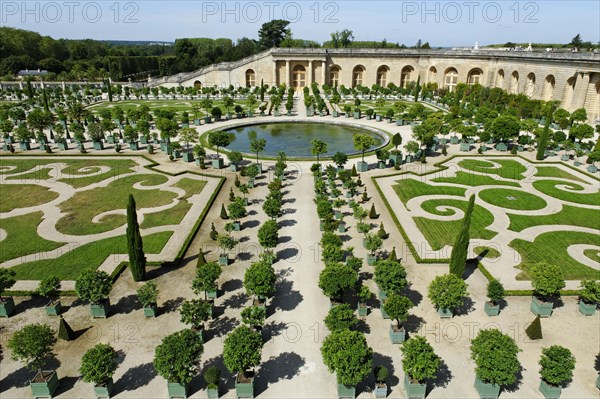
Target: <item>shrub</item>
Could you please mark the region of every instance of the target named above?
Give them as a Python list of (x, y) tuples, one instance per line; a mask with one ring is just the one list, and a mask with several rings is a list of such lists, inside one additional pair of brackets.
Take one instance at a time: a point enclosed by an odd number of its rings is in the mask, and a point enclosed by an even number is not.
[(214, 223), (211, 223), (211, 230), (209, 234), (209, 236), (213, 241), (217, 239), (218, 235), (218, 234), (214, 225)]
[(562, 271), (560, 266), (543, 263), (534, 264), (530, 269), (530, 273), (534, 290), (534, 294), (541, 297), (551, 297), (558, 296), (561, 289), (565, 287), (565, 283)]
[(192, 288), (195, 294), (199, 294), (201, 292), (205, 292), (205, 300), (207, 291), (212, 291), (216, 289), (216, 283), (220, 276), (222, 272), (222, 268), (215, 262), (210, 262), (199, 266), (196, 270), (196, 276), (192, 282)]
[(0, 268), (0, 295), (2, 295), (6, 290), (11, 288), (16, 282), (15, 278), (14, 277), (16, 276), (16, 272), (12, 269)]
[(389, 294), (402, 291), (408, 283), (406, 277), (407, 276), (406, 271), (402, 265), (398, 261), (380, 260), (375, 263), (374, 280), (379, 288), (379, 289), (388, 293)]
[(76, 337), (72, 329), (64, 319), (62, 315), (60, 315), (58, 334), (58, 338), (67, 341), (69, 341)]
[(203, 351), (203, 344), (200, 336), (196, 333), (188, 329), (176, 332), (163, 338), (162, 342), (156, 349), (153, 363), (157, 373), (170, 382), (174, 382), (182, 384), (189, 384), (196, 375), (201, 363), (201, 358)]
[(107, 383), (112, 377), (117, 368), (117, 363), (118, 355), (114, 348), (108, 344), (98, 344), (87, 351), (83, 356), (79, 371), (84, 382), (93, 383), (99, 385)]
[(542, 349), (542, 355), (539, 363), (541, 367), (540, 374), (542, 379), (551, 385), (558, 386), (570, 382), (573, 377), (573, 371), (575, 367), (576, 360), (570, 350), (564, 347), (556, 345), (550, 346), (552, 347)]
[(587, 280), (583, 280), (580, 285), (582, 289), (580, 293), (580, 299), (584, 301), (585, 303), (589, 304), (600, 303), (600, 281)]
[(89, 301), (93, 303), (98, 303), (107, 299), (112, 287), (112, 282), (110, 277), (105, 271), (89, 270), (81, 273), (76, 282), (75, 289), (78, 295), (81, 299)]
[(349, 386), (355, 386), (360, 383), (371, 370), (372, 362), (373, 350), (369, 347), (363, 334), (356, 331), (342, 330), (333, 332), (325, 338), (321, 350), (323, 360), (330, 372), (336, 372), (337, 383)]
[(218, 367), (214, 366), (209, 366), (205, 371), (203, 375), (204, 380), (207, 384), (207, 388), (212, 389), (216, 389), (218, 388), (221, 375), (221, 371)]
[(430, 284), (428, 288), (428, 297), (437, 309), (448, 309), (452, 310), (462, 305), (463, 303), (463, 298), (467, 296), (467, 284), (459, 277), (453, 274), (447, 274), (445, 275), (437, 276)]
[(53, 299), (58, 296), (58, 291), (60, 287), (61, 283), (58, 277), (54, 276), (50, 276), (43, 279), (35, 292), (39, 295), (46, 298)]
[(348, 304), (342, 304), (330, 308), (328, 314), (324, 320), (324, 322), (328, 330), (334, 332), (334, 331), (349, 330), (357, 326), (358, 320), (355, 315), (355, 313)]
[(538, 315), (531, 324), (527, 327), (525, 331), (528, 337), (532, 340), (538, 340), (543, 338), (541, 320), (540, 316)]
[(376, 211), (375, 208), (374, 204), (372, 204), (372, 205), (369, 212), (369, 218), (371, 219), (375, 219), (379, 216)]
[(225, 206), (226, 205), (222, 204), (220, 213), (220, 217), (222, 220), (226, 220), (230, 218), (229, 217), (225, 208)]
[(361, 285), (361, 286), (357, 293), (358, 298), (360, 303), (365, 303), (372, 298), (372, 293), (368, 287), (364, 285)]
[(384, 366), (377, 366), (376, 368), (375, 366), (373, 373), (375, 377), (376, 382), (380, 384), (384, 383), (388, 376), (388, 369)]
[(387, 233), (384, 228), (383, 223), (381, 221), (379, 229), (377, 233), (377, 236), (382, 239), (388, 238), (387, 237)]
[(441, 359), (435, 353), (431, 346), (423, 336), (415, 336), (402, 343), (401, 349), (402, 353), (402, 366), (404, 371), (412, 381), (423, 382), (427, 379), (435, 377), (441, 365)]
[(480, 331), (476, 337), (471, 342), (471, 356), (476, 364), (476, 376), (483, 382), (500, 386), (511, 385), (516, 382), (518, 373), (521, 367), (517, 355), (520, 350), (514, 340), (509, 336), (496, 329), (485, 329)]
[(494, 279), (490, 280), (487, 286), (487, 296), (490, 300), (494, 304), (504, 299), (505, 295), (505, 291), (503, 286), (498, 280)]

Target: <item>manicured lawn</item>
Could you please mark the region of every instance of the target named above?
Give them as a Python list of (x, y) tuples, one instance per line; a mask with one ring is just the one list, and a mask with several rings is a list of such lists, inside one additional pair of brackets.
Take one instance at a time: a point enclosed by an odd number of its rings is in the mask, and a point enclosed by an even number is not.
[[(496, 175), (506, 179), (521, 180), (525, 178), (524, 174), (527, 170), (525, 166), (515, 160), (505, 159), (492, 159), (494, 163), (485, 160), (469, 159), (466, 159), (459, 161), (458, 165), (463, 168), (469, 171), (487, 174)], [(495, 163), (500, 165), (500, 167), (496, 167)]]
[(589, 258), (596, 262), (600, 263), (600, 250), (594, 249), (587, 249), (583, 251), (584, 255)]
[[(535, 189), (545, 194), (564, 201), (588, 205), (593, 205), (600, 206), (600, 194), (598, 189), (596, 193), (578, 193), (578, 191), (584, 190), (582, 186), (578, 184), (554, 180), (540, 180), (532, 183)], [(555, 188), (560, 185), (563, 186), (568, 190)]]
[[(477, 186), (492, 185), (509, 186), (520, 187), (520, 184), (515, 182), (498, 180), (492, 177), (484, 175), (477, 174), (458, 171), (455, 177), (440, 177), (432, 179), (433, 182), (459, 184), (469, 186)], [(441, 172), (442, 174), (445, 172)]]
[[(127, 254), (127, 247), (125, 235), (86, 244), (74, 249), (57, 258), (37, 261), (18, 265), (12, 268), (17, 274), (16, 279), (29, 279), (38, 280), (48, 276), (54, 275), (63, 280), (75, 280), (81, 272), (85, 270), (93, 270), (97, 268), (105, 261), (107, 257), (116, 254)], [(157, 233), (143, 237), (144, 249), (145, 253), (150, 254), (160, 253), (174, 232), (169, 231)]]
[[(392, 109), (395, 111), (394, 105), (397, 101), (407, 106), (404, 112), (415, 103), (407, 102), (402, 100), (394, 99), (386, 99), (383, 106), (379, 107), (375, 105), (376, 100), (361, 99), (361, 103), (360, 107), (362, 116), (366, 116), (366, 110), (370, 108), (374, 110), (376, 114), (381, 115), (385, 117), (385, 115), (388, 109)], [(354, 99), (347, 99), (341, 101), (338, 105), (341, 111), (343, 111), (346, 104), (352, 107), (351, 115), (352, 113), (353, 115), (355, 107), (354, 103)], [(427, 107), (426, 112), (431, 112)], [(394, 119), (395, 122), (395, 116)]]
[(546, 225), (569, 225), (585, 227), (596, 229), (600, 229), (600, 210), (594, 209), (582, 208), (564, 204), (562, 210), (556, 213), (548, 215), (531, 216), (508, 214), (510, 221), (509, 230), (518, 232), (533, 226)]
[(207, 181), (198, 180), (187, 178), (182, 178), (173, 186), (185, 190), (186, 194), (182, 199), (186, 199), (194, 195), (200, 194), (205, 186)]
[[(136, 109), (144, 105), (148, 106), (152, 114), (157, 109), (166, 110), (168, 109), (174, 111), (180, 116), (184, 111), (188, 111), (191, 123), (195, 117), (192, 106), (195, 103), (200, 105), (201, 99), (188, 100), (176, 99), (178, 100), (166, 99), (153, 99), (150, 95), (149, 100), (142, 99), (138, 100), (130, 100), (116, 101), (111, 103), (107, 102), (92, 106), (88, 109), (98, 115), (102, 110), (107, 109), (111, 110), (118, 106), (125, 112), (131, 109)], [(248, 109), (245, 99), (234, 98), (234, 105), (229, 109), (233, 115), (235, 105), (241, 105), (246, 112)], [(211, 97), (213, 107), (220, 107), (225, 115), (227, 111), (222, 99), (217, 100)], [(204, 109), (201, 109), (198, 115), (201, 118), (207, 115)], [(257, 108), (260, 101), (257, 97)]]
[(64, 244), (43, 239), (37, 234), (37, 227), (40, 223), (42, 219), (42, 211), (35, 212), (10, 218), (0, 219), (0, 228), (6, 231), (6, 239), (0, 242), (0, 262), (4, 262), (8, 260), (35, 253), (54, 250)]
[[(49, 190), (48, 188), (37, 185), (30, 185), (0, 184), (0, 212), (9, 212), (18, 208), (26, 208), (43, 204), (52, 201), (58, 197), (58, 193)], [(27, 193), (27, 195), (23, 195), (23, 193)]]
[(138, 190), (133, 188), (134, 184), (139, 182), (148, 187), (162, 184), (168, 181), (167, 176), (155, 174), (141, 174), (117, 179), (106, 187), (101, 187), (76, 193), (73, 197), (61, 205), (61, 211), (68, 214), (57, 221), (57, 230), (65, 234), (76, 235), (82, 235), (95, 234), (111, 230), (127, 223), (125, 214), (104, 216), (98, 224), (91, 221), (95, 216), (110, 210), (126, 210), (128, 201), (128, 194), (133, 194), (136, 201), (136, 205), (138, 209), (162, 206), (168, 204), (176, 197), (175, 193), (157, 190)]
[[(414, 221), (429, 243), (434, 251), (442, 248), (446, 245), (453, 246), (462, 224), (462, 220), (444, 221), (430, 219), (423, 217), (414, 217)], [(493, 221), (493, 215), (480, 205), (475, 204), (472, 217), (470, 231), (471, 238), (492, 239), (497, 233), (486, 229)], [(444, 199), (434, 199), (426, 201), (422, 204), (422, 208), (426, 211), (433, 214), (447, 216), (454, 215), (455, 211), (451, 209), (443, 210), (436, 210), (437, 207), (447, 206), (457, 208), (465, 211), (467, 206), (468, 202), (464, 200)]]
[(523, 191), (500, 188), (490, 188), (479, 192), (479, 198), (488, 203), (493, 205), (507, 209), (522, 210), (534, 210), (543, 209), (547, 204), (545, 200), (535, 195)]
[(562, 169), (558, 167), (554, 166), (536, 166), (537, 171), (534, 177), (550, 177), (559, 178), (576, 181), (580, 182), (585, 183), (585, 181)]
[(600, 272), (582, 264), (570, 257), (567, 251), (568, 246), (575, 244), (581, 244), (600, 245), (600, 236), (595, 234), (591, 234), (580, 232), (564, 231), (546, 233), (539, 235), (533, 243), (523, 240), (518, 239), (511, 242), (510, 246), (519, 252), (522, 257), (522, 262), (519, 266), (523, 271), (517, 278), (522, 280), (529, 279), (527, 272), (530, 265), (541, 262), (552, 263), (560, 266), (563, 272), (565, 279), (569, 280), (588, 279), (600, 279)]
[(421, 196), (434, 195), (450, 195), (464, 197), (466, 189), (448, 186), (435, 186), (410, 178), (404, 178), (395, 182), (398, 183), (392, 187), (405, 206), (410, 199)]
[(482, 255), (484, 258), (491, 259), (497, 258), (501, 255), (499, 251), (493, 248), (485, 246), (474, 247), (474, 253), (478, 255)]

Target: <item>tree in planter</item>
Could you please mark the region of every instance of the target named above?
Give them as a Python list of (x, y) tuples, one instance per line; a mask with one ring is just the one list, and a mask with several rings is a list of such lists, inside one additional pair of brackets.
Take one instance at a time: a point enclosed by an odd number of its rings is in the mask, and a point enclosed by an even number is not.
[(211, 317), (212, 311), (212, 307), (210, 302), (198, 299), (193, 299), (191, 300), (185, 301), (181, 304), (180, 311), (181, 322), (190, 325), (194, 331), (201, 334), (204, 329), (204, 323)]
[[(585, 314), (589, 313), (594, 314), (595, 308), (600, 301), (600, 281), (588, 280), (583, 280), (580, 285), (581, 289), (579, 297), (580, 301), (580, 311)], [(584, 313), (584, 305), (588, 305), (588, 307), (592, 309), (592, 312), (588, 312)]]
[(342, 169), (347, 162), (348, 161), (348, 157), (345, 153), (337, 151), (334, 155), (333, 154), (332, 160), (337, 166), (338, 168)]
[[(560, 295), (560, 290), (565, 287), (565, 283), (561, 268), (556, 265), (543, 263), (539, 263), (531, 266), (529, 273), (532, 281), (534, 297), (543, 302), (548, 302), (552, 299)], [(550, 314), (544, 314), (548, 316)]]
[(350, 330), (356, 327), (358, 323), (358, 320), (355, 315), (354, 310), (352, 310), (348, 304), (340, 304), (340, 305), (330, 308), (328, 314), (324, 320), (325, 325), (329, 331), (333, 332), (337, 331), (346, 330)]
[(256, 296), (259, 300), (269, 297), (275, 290), (276, 275), (272, 265), (267, 262), (260, 261), (252, 263), (250, 267), (246, 271), (244, 277), (244, 286), (248, 294)]
[(215, 262), (209, 262), (197, 267), (196, 272), (196, 276), (192, 283), (192, 289), (198, 296), (202, 291), (204, 294), (205, 300), (209, 299), (209, 293), (216, 293), (217, 287), (217, 282), (222, 272), (222, 268)]
[[(214, 366), (210, 366), (204, 371), (203, 376), (204, 379), (207, 384), (207, 389), (209, 392), (209, 398), (218, 397), (219, 384), (221, 375), (221, 371), (218, 367)], [(210, 391), (215, 391), (212, 396), (210, 395)]]
[(217, 238), (218, 245), (219, 245), (222, 250), (221, 254), (222, 258), (228, 256), (228, 252), (232, 250), (237, 244), (237, 240), (230, 235), (228, 234), (219, 234)]
[(450, 273), (462, 278), (465, 270), (468, 253), (468, 248), (470, 240), (470, 233), (469, 233), (473, 209), (474, 207), (475, 195), (473, 194), (470, 198), (463, 219), (461, 229), (452, 249), (449, 265)]
[(239, 220), (247, 215), (247, 212), (245, 207), (243, 198), (239, 197), (235, 197), (234, 201), (227, 206), (227, 210), (230, 218), (231, 218), (239, 225)]
[(190, 147), (190, 143), (198, 141), (199, 137), (198, 131), (194, 128), (187, 127), (182, 129), (181, 130), (179, 134), (180, 138), (185, 144), (185, 149), (187, 153), (189, 153)]
[(86, 351), (82, 358), (80, 371), (83, 382), (92, 383), (97, 387), (105, 390), (106, 394), (110, 395), (112, 388), (112, 378), (117, 368), (118, 355), (114, 348), (108, 344), (99, 344)]
[(133, 195), (129, 193), (127, 212), (127, 227), (126, 232), (128, 252), (129, 254), (129, 267), (134, 281), (142, 281), (145, 277), (146, 259), (143, 247), (143, 241), (140, 232), (139, 225), (137, 219), (136, 204)]
[(393, 326), (394, 331), (399, 331), (403, 330), (402, 321), (407, 320), (408, 316), (408, 312), (414, 305), (408, 297), (394, 293), (392, 293), (385, 299), (384, 304), (384, 310), (387, 315), (392, 319), (396, 321), (396, 326)]
[[(201, 363), (201, 357), (204, 349), (201, 337), (189, 329), (185, 329), (174, 333), (163, 338), (162, 342), (156, 349), (153, 363), (157, 373), (167, 380), (168, 384), (180, 385), (184, 387), (184, 395), (187, 390), (187, 386), (193, 379), (200, 367)], [(182, 396), (181, 392), (177, 392), (178, 396)]]
[(44, 377), (48, 376), (43, 374), (42, 369), (53, 356), (52, 350), (56, 340), (53, 329), (46, 324), (38, 323), (27, 325), (15, 332), (9, 340), (7, 346), (11, 351), (11, 358), (16, 361), (22, 361), (29, 370), (38, 372), (34, 380), (36, 380), (37, 376)]
[(517, 355), (520, 350), (514, 340), (508, 335), (504, 334), (499, 329), (484, 329), (479, 331), (478, 335), (471, 341), (471, 356), (476, 365), (476, 376), (482, 383), (495, 385), (498, 390), (503, 386), (511, 385), (515, 383), (521, 366), (517, 357)]
[(380, 249), (383, 243), (381, 238), (378, 235), (374, 234), (367, 234), (365, 238), (365, 248), (368, 250), (371, 257), (375, 257), (376, 255), (376, 251)]
[(392, 144), (394, 145), (394, 149), (392, 152), (393, 154), (397, 154), (399, 153), (398, 146), (400, 146), (402, 143), (402, 137), (399, 132), (393, 135), (395, 136), (392, 136)]
[(265, 307), (257, 306), (248, 306), (241, 311), (242, 322), (248, 326), (254, 328), (258, 331), (263, 326), (267, 315)]
[(311, 153), (312, 155), (316, 155), (317, 159), (317, 163), (320, 164), (320, 155), (326, 153), (327, 151), (327, 143), (319, 139), (313, 139), (311, 142)]
[(412, 156), (413, 155), (418, 151), (420, 147), (418, 142), (411, 140), (412, 141), (408, 141), (406, 145), (404, 147), (408, 154)]
[(272, 220), (268, 220), (259, 228), (258, 235), (258, 239), (261, 246), (267, 250), (271, 250), (277, 246), (279, 237), (278, 232), (279, 228), (276, 221)]
[(99, 305), (107, 300), (112, 287), (112, 282), (110, 277), (106, 272), (97, 270), (88, 270), (83, 272), (82, 272), (76, 281), (75, 288), (78, 296), (83, 300), (87, 300), (93, 305)]
[(402, 357), (402, 364), (403, 370), (409, 383), (425, 384), (427, 380), (435, 377), (442, 363), (440, 357), (436, 354), (431, 346), (423, 336), (415, 336), (403, 342), (401, 347)]
[(210, 112), (210, 113), (215, 120), (220, 120), (220, 119), (222, 115), (222, 111), (220, 107), (213, 107)]
[(487, 315), (492, 315), (489, 313), (493, 313), (497, 315), (497, 312), (492, 312), (493, 308), (499, 307), (498, 303), (504, 299), (505, 295), (505, 290), (502, 284), (497, 279), (493, 279), (488, 282), (487, 288), (487, 296), (489, 300), (486, 304), (486, 312), (489, 307), (490, 311)]
[(542, 355), (539, 362), (541, 367), (540, 374), (542, 381), (540, 389), (544, 394), (554, 391), (559, 394), (561, 388), (572, 380), (576, 362), (575, 358), (570, 350), (562, 346), (554, 345), (550, 347), (542, 349)]
[(375, 145), (375, 140), (372, 136), (365, 134), (360, 133), (354, 135), (353, 140), (353, 145), (356, 150), (361, 152), (362, 156), (361, 160), (364, 162), (364, 156), (365, 152)]
[(463, 279), (453, 274), (447, 274), (445, 275), (437, 276), (430, 284), (428, 288), (428, 297), (434, 305), (439, 311), (452, 311), (463, 304), (463, 300), (467, 295), (467, 285)]
[(217, 159), (219, 159), (219, 147), (227, 147), (232, 141), (232, 137), (227, 133), (223, 131), (211, 131), (208, 136), (208, 142), (211, 147), (216, 147)]
[(332, 333), (326, 337), (321, 348), (321, 353), (325, 364), (330, 372), (335, 372), (338, 384), (348, 387), (354, 387), (360, 383), (370, 372), (372, 368), (372, 362), (373, 350), (369, 347), (363, 334), (357, 331), (341, 330)]
[(258, 165), (259, 159), (259, 153), (260, 153), (265, 150), (266, 145), (266, 141), (264, 138), (258, 139), (254, 137), (250, 139), (250, 151), (256, 154), (256, 162)]
[(143, 285), (136, 291), (138, 299), (141, 303), (144, 308), (153, 309), (155, 314), (155, 308), (156, 308), (159, 291), (158, 291), (156, 283), (151, 280)]
[(349, 267), (340, 263), (331, 263), (324, 268), (320, 273), (318, 286), (322, 289), (324, 294), (333, 302), (341, 302), (344, 291), (355, 286), (358, 279), (358, 275), (356, 271)]
[(263, 345), (263, 341), (260, 333), (246, 326), (239, 326), (225, 338), (223, 352), (223, 356), (224, 364), (230, 372), (237, 374), (236, 383), (249, 383), (254, 375), (249, 371), (260, 364)]
[(243, 160), (243, 156), (241, 152), (237, 151), (231, 151), (228, 156), (230, 163), (236, 166)]
[(49, 301), (46, 306), (48, 316), (49, 315), (59, 315), (61, 308), (59, 298), (59, 291), (61, 284), (60, 279), (56, 276), (50, 276), (43, 279), (35, 292), (39, 295), (46, 298)]
[(270, 194), (269, 194), (265, 200), (263, 204), (263, 210), (267, 216), (271, 217), (274, 221), (281, 213), (282, 204), (281, 200)]
[(124, 129), (124, 137), (127, 142), (131, 144), (132, 143), (136, 143), (138, 139), (138, 134), (134, 128), (130, 125), (126, 125)]
[(397, 293), (401, 291), (407, 286), (408, 282), (406, 278), (407, 274), (405, 268), (400, 263), (400, 262), (388, 260), (380, 260), (375, 263), (374, 280), (380, 290), (388, 294)]

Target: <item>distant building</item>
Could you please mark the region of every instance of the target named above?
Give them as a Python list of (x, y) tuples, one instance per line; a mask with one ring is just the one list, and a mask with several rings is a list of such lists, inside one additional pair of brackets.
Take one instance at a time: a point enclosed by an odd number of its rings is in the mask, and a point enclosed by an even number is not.
[(44, 76), (48, 74), (49, 72), (46, 70), (39, 70), (41, 69), (34, 70), (30, 70), (26, 69), (24, 70), (20, 70), (17, 74), (17, 76)]

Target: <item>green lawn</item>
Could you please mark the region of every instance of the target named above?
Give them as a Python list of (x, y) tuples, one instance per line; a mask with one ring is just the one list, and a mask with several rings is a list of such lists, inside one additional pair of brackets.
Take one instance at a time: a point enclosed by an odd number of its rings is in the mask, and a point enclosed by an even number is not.
[[(466, 159), (459, 161), (458, 165), (463, 168), (469, 171), (499, 176), (506, 179), (521, 180), (525, 178), (524, 174), (527, 170), (525, 166), (515, 160), (505, 159), (494, 159), (489, 161), (485, 160), (471, 159)], [(498, 168), (494, 163), (501, 165)]]
[(106, 216), (98, 223), (93, 223), (92, 219), (97, 215), (110, 210), (127, 209), (128, 195), (133, 194), (136, 201), (136, 205), (138, 209), (167, 205), (176, 197), (175, 193), (157, 190), (137, 190), (132, 187), (136, 182), (142, 182), (142, 186), (153, 186), (166, 183), (169, 179), (165, 175), (151, 174), (140, 174), (117, 179), (106, 187), (101, 187), (76, 193), (73, 197), (61, 205), (59, 209), (67, 215), (58, 220), (56, 226), (57, 230), (65, 234), (76, 235), (82, 235), (95, 234), (111, 230), (126, 223), (126, 215), (112, 215)]
[(507, 186), (520, 187), (520, 184), (516, 182), (498, 180), (492, 177), (484, 175), (477, 174), (458, 171), (455, 177), (440, 177), (432, 179), (433, 182), (459, 184), (469, 186), (475, 186), (494, 185)]
[[(453, 246), (461, 227), (463, 219), (451, 221), (443, 221), (430, 219), (423, 217), (414, 217), (414, 221), (429, 243), (434, 251), (442, 248), (446, 245)], [(487, 239), (491, 239), (497, 234), (485, 228), (493, 222), (493, 216), (488, 210), (477, 204), (475, 204), (472, 217), (470, 231), (471, 238)], [(464, 200), (444, 199), (434, 199), (423, 202), (422, 209), (432, 214), (447, 216), (454, 215), (455, 211), (450, 209), (443, 211), (436, 210), (435, 208), (441, 206), (451, 206), (465, 211), (467, 206), (468, 202)]]
[[(75, 280), (81, 272), (85, 270), (93, 270), (97, 268), (105, 261), (107, 257), (113, 254), (127, 254), (127, 247), (125, 235), (123, 235), (83, 245), (74, 249), (59, 257), (54, 259), (47, 259), (18, 265), (12, 268), (17, 274), (16, 279), (29, 279), (38, 280), (48, 276), (54, 275), (63, 280)], [(169, 231), (157, 233), (143, 237), (144, 248), (145, 254), (153, 254), (160, 253), (174, 232)]]
[[(107, 102), (91, 106), (89, 109), (97, 115), (103, 110), (108, 109), (113, 110), (117, 105), (125, 112), (131, 109), (136, 109), (144, 105), (148, 106), (152, 114), (157, 109), (165, 110), (169, 109), (175, 112), (180, 116), (185, 111), (187, 111), (191, 121), (195, 116), (192, 108), (192, 104), (196, 103), (200, 105), (201, 99), (187, 100), (180, 100), (182, 99), (172, 100), (161, 99), (155, 100), (150, 99), (148, 100), (142, 99), (140, 100), (130, 100), (116, 101), (111, 103)], [(248, 108), (245, 100), (237, 98), (234, 101), (234, 105), (229, 109), (233, 115), (235, 105), (241, 105), (246, 112)], [(227, 111), (222, 99), (217, 100), (211, 99), (213, 102), (213, 107), (220, 107), (224, 115)], [(208, 114), (202, 108), (197, 117), (202, 118)], [(260, 102), (258, 97), (257, 109)]]
[(537, 171), (534, 177), (550, 177), (566, 179), (586, 183), (585, 181), (577, 177), (572, 174), (567, 172), (560, 168), (555, 166), (536, 166)]
[(522, 257), (522, 262), (519, 266), (523, 271), (517, 278), (522, 280), (529, 279), (527, 272), (530, 266), (536, 263), (544, 262), (559, 265), (563, 272), (565, 279), (569, 280), (590, 279), (600, 280), (600, 271), (595, 270), (576, 261), (568, 255), (567, 249), (569, 245), (580, 244), (600, 245), (600, 235), (580, 232), (566, 231), (546, 233), (539, 235), (533, 243), (523, 240), (518, 239), (511, 242), (510, 246), (519, 252)]
[(589, 258), (598, 263), (600, 263), (600, 250), (594, 249), (587, 249), (583, 251), (584, 255)]
[(569, 225), (585, 227), (596, 229), (600, 229), (600, 210), (594, 209), (581, 208), (569, 205), (563, 205), (561, 211), (550, 215), (528, 216), (522, 215), (508, 214), (510, 221), (509, 230), (519, 232), (530, 227), (544, 225)]
[(484, 253), (483, 257), (489, 259), (493, 259), (497, 258), (501, 255), (499, 251), (497, 249), (485, 246), (478, 246), (473, 249), (475, 254), (480, 255)]
[(464, 197), (466, 189), (448, 186), (433, 186), (411, 178), (404, 178), (401, 180), (397, 180), (395, 185), (392, 187), (398, 196), (405, 205), (410, 199), (421, 196), (434, 195), (448, 195)]
[[(394, 99), (386, 99), (383, 106), (379, 107), (375, 104), (376, 100), (361, 99), (361, 103), (360, 107), (362, 115), (366, 115), (366, 109), (373, 109), (376, 113), (384, 116), (389, 109), (393, 109), (395, 112), (394, 103), (399, 102), (406, 106), (405, 112), (414, 103), (408, 102), (402, 100)], [(341, 101), (338, 105), (339, 109), (343, 111), (346, 104), (351, 105), (353, 114), (355, 108), (354, 99), (348, 99), (344, 101)], [(431, 109), (426, 108), (426, 112), (431, 112)]]
[[(49, 190), (48, 188), (37, 185), (31, 185), (27, 184), (23, 185), (7, 184), (0, 184), (0, 213), (9, 212), (15, 209), (22, 208), (26, 208), (44, 204), (58, 198), (58, 193)], [(27, 193), (27, 195), (23, 195), (23, 193)]]
[[(535, 189), (545, 194), (564, 201), (575, 203), (600, 206), (600, 191), (595, 193), (580, 193), (576, 192), (584, 189), (581, 185), (562, 181), (552, 180), (540, 180), (532, 183)], [(567, 187), (569, 191), (556, 188), (557, 185), (561, 185)]]
[(0, 262), (4, 262), (8, 260), (35, 253), (54, 250), (64, 244), (46, 240), (40, 237), (37, 233), (37, 227), (42, 220), (42, 211), (36, 212), (10, 218), (0, 219), (0, 228), (6, 231), (6, 240), (0, 241)]
[(483, 190), (478, 193), (480, 199), (481, 199), (489, 204), (507, 209), (520, 210), (536, 210), (543, 209), (547, 204), (545, 200), (535, 195), (523, 191), (501, 188), (492, 188)]

